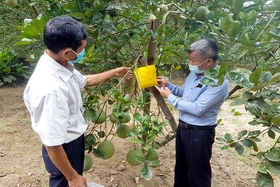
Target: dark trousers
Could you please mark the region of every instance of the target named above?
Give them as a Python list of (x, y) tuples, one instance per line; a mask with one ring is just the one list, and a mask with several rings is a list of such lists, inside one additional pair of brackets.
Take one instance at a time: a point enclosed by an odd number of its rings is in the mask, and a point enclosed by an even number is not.
[[(72, 166), (77, 172), (78, 174), (82, 175), (83, 171), (84, 153), (84, 136), (82, 136), (77, 139), (71, 142), (62, 145)], [(49, 187), (68, 187), (68, 182), (64, 176), (52, 162), (44, 146), (42, 146), (42, 154), (46, 169), (50, 174), (49, 181)]]
[(187, 128), (183, 123), (179, 123), (176, 134), (176, 155), (174, 187), (211, 187), (211, 174), (212, 176), (210, 161), (212, 153), (212, 145), (214, 142), (215, 132), (215, 128), (205, 129), (197, 129)]

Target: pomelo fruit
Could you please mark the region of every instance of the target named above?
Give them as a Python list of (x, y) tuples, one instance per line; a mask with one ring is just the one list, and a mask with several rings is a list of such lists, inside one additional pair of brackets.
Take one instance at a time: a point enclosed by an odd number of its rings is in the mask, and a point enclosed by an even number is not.
[(102, 159), (108, 159), (112, 157), (114, 153), (115, 149), (114, 150), (114, 145), (112, 144), (113, 143), (107, 140), (105, 140), (99, 144), (97, 148), (97, 150), (104, 154), (106, 156)]
[(209, 12), (209, 9), (208, 8), (204, 6), (200, 6), (195, 13), (195, 16), (194, 14), (195, 19), (200, 21), (204, 21), (206, 20), (206, 16)]
[(13, 7), (15, 7), (17, 4), (17, 0), (5, 0), (5, 2), (8, 6)]
[(127, 161), (130, 165), (135, 166), (141, 164), (141, 163), (135, 160), (135, 156), (143, 157), (143, 158), (145, 157), (142, 151), (137, 149), (133, 149), (131, 150), (127, 153), (126, 158)]
[(106, 118), (106, 116), (105, 112), (100, 109), (96, 109), (98, 110), (95, 110), (95, 115), (93, 119), (92, 120), (93, 123), (100, 124), (104, 122), (105, 122)]
[(127, 114), (126, 116), (125, 114), (121, 120), (122, 123), (128, 123), (131, 119), (130, 115)]
[(120, 125), (122, 126), (118, 127), (116, 132), (117, 136), (121, 138), (125, 138), (129, 136), (128, 135), (131, 130), (131, 128), (127, 125)]
[(84, 159), (83, 171), (87, 171), (92, 167), (93, 163), (92, 158), (90, 156), (86, 155), (85, 154)]
[(113, 113), (109, 116), (111, 117), (109, 119), (112, 123), (116, 123), (118, 119)]

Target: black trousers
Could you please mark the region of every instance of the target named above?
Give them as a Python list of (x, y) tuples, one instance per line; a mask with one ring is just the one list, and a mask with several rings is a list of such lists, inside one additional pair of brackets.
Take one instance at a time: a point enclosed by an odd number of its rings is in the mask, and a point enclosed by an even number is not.
[(176, 155), (175, 172), (174, 187), (211, 187), (211, 177), (212, 173), (211, 168), (210, 161), (212, 153), (212, 144), (214, 143), (215, 131), (215, 126), (209, 127), (201, 130), (198, 126), (189, 125), (188, 128), (180, 121), (176, 134)]
[[(82, 175), (83, 171), (84, 153), (85, 150), (84, 145), (84, 136), (82, 135), (77, 139), (71, 142), (62, 145), (72, 166), (77, 172), (78, 174)], [(68, 182), (64, 176), (52, 162), (44, 146), (42, 146), (42, 154), (46, 169), (50, 174), (49, 181), (49, 187), (68, 187)]]

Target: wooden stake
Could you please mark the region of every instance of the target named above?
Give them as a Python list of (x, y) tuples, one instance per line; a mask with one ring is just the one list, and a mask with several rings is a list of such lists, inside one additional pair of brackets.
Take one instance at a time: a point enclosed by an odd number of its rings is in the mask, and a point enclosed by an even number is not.
[[(173, 115), (169, 109), (165, 101), (162, 97), (158, 91), (155, 87), (151, 87), (150, 90), (150, 92), (152, 92), (159, 106), (162, 110), (165, 115), (166, 119), (168, 120), (171, 127), (174, 132), (176, 132), (177, 127), (177, 123), (176, 123)], [(155, 59), (156, 55), (156, 50), (157, 44), (153, 36), (151, 35), (149, 42), (148, 49), (148, 58), (147, 56), (148, 65), (150, 65), (154, 64)], [(153, 30), (157, 30), (160, 24), (159, 19), (155, 19), (150, 21), (150, 28)]]

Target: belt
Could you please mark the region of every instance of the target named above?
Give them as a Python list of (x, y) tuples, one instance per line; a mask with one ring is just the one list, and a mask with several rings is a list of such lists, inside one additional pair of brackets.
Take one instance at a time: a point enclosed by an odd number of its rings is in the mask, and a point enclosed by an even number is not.
[(179, 121), (179, 126), (183, 128), (183, 129), (192, 130), (190, 129), (195, 130), (211, 130), (215, 129), (216, 125), (217, 127), (216, 123), (215, 125), (204, 126), (200, 126), (188, 124), (180, 120)]

